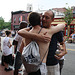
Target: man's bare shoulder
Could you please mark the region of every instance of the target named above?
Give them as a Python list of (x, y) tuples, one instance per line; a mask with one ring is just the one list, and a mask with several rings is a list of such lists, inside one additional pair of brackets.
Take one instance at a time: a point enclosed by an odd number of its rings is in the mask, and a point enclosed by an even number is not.
[(54, 26), (52, 26), (48, 28), (44, 28), (42, 29), (48, 32), (51, 33), (52, 29), (53, 31)]

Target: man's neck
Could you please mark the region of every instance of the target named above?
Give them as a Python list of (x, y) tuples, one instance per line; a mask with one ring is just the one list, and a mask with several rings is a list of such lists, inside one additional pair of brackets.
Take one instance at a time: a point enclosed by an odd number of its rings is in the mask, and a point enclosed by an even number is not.
[(40, 27), (40, 25), (37, 25), (32, 28), (34, 29), (39, 29)]

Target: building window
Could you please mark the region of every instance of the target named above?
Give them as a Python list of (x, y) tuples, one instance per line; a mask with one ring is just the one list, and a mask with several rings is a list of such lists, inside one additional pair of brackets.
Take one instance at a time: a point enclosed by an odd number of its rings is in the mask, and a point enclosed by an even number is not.
[(22, 19), (22, 21), (25, 21), (25, 16), (23, 16)]
[(21, 22), (21, 18), (19, 16), (19, 24)]
[(16, 18), (14, 18), (14, 23), (16, 23)]

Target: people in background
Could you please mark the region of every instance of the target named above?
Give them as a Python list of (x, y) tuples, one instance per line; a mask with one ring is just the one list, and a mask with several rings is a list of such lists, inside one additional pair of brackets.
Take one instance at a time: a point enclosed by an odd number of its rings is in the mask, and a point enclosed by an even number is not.
[[(21, 69), (20, 68), (22, 64), (21, 54), (20, 54), (19, 50), (21, 45), (22, 37), (16, 33), (16, 34), (13, 41), (14, 49), (14, 53), (16, 53), (15, 62), (14, 69), (15, 67), (14, 74), (14, 75), (18, 75), (18, 72), (23, 70)], [(27, 27), (27, 25), (28, 25), (26, 21), (22, 21), (21, 23), (20, 21), (20, 25), (19, 30)]]
[(3, 70), (7, 71), (11, 71), (12, 70), (9, 66), (10, 63), (11, 65), (12, 61), (12, 43), (10, 39), (11, 35), (11, 32), (9, 31), (5, 31), (6, 35), (6, 36), (3, 41), (3, 49), (4, 61), (5, 69)]

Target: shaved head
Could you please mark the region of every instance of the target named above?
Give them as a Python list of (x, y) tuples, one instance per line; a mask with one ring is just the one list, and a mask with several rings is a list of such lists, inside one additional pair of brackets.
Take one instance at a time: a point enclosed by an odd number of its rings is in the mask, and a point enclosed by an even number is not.
[(52, 21), (54, 18), (54, 14), (52, 10), (49, 10), (44, 13), (49, 13), (50, 17), (51, 15)]

